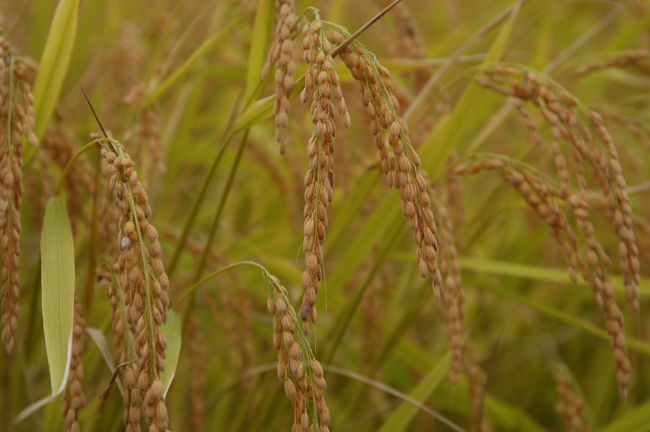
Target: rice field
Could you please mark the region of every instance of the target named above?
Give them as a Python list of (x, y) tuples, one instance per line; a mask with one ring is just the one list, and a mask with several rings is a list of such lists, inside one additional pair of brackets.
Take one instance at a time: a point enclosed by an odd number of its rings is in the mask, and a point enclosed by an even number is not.
[(645, 1), (427, 0), (308, 1), (296, 0), (152, 1), (11, 0), (0, 2), (0, 352), (0, 432), (331, 431), (487, 431), (650, 432), (650, 286), (645, 278), (650, 257), (650, 5)]

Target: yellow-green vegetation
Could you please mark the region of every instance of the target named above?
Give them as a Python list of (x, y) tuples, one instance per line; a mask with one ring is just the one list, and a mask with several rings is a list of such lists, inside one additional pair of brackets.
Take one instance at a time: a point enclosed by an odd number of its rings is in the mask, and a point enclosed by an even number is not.
[(650, 5), (642, 1), (465, 1), (149, 0), (13, 0), (0, 3), (0, 343), (0, 432), (331, 431), (565, 431), (650, 432), (650, 286), (645, 279), (650, 258)]

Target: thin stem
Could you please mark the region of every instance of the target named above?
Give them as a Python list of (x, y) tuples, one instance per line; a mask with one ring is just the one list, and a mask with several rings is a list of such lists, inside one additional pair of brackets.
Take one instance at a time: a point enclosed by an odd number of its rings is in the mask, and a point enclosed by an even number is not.
[(465, 430), (446, 417), (423, 404), (416, 399), (384, 383), (348, 370), (333, 366), (324, 366), (324, 369), (328, 372), (354, 379), (365, 384), (369, 385), (394, 396), (401, 400), (414, 406), (420, 410), (430, 415), (453, 430), (459, 432), (464, 432)]
[(403, 119), (407, 121), (417, 112), (422, 104), (427, 100), (430, 93), (443, 75), (452, 66), (456, 63), (463, 53), (484, 36), (495, 28), (503, 21), (509, 17), (515, 8), (519, 8), (527, 0), (522, 0), (504, 11), (487, 24), (459, 46), (452, 54), (431, 77), (425, 84), (404, 113)]
[(403, 0), (395, 0), (362, 26), (336, 48), (332, 53), (332, 57), (335, 57), (351, 43), (360, 35), (371, 26), (380, 19), (398, 4)]
[(54, 191), (55, 196), (59, 194), (62, 188), (64, 182), (75, 163), (83, 153), (92, 147), (98, 144), (98, 140), (93, 140), (82, 147), (74, 154), (66, 164), (60, 176)]
[(95, 119), (103, 134), (105, 138), (109, 138), (109, 137), (94, 108), (89, 98), (82, 87), (80, 87), (80, 88), (87, 103)]
[[(451, 420), (410, 396), (382, 382), (346, 369), (341, 368), (334, 366), (327, 366), (323, 365), (323, 369), (327, 372), (355, 380), (389, 394), (413, 406), (443, 423), (456, 432), (464, 432), (465, 430)], [(214, 394), (210, 404), (211, 408), (215, 406), (221, 398), (246, 382), (257, 376), (275, 371), (277, 366), (276, 363), (267, 363), (251, 368), (245, 371), (238, 379)]]
[(183, 227), (180, 238), (175, 249), (168, 267), (168, 274), (170, 275), (174, 272), (189, 236), (189, 233), (192, 227), (200, 209), (208, 188), (210, 182), (215, 173), (218, 166), (222, 158), (228, 143), (229, 138), (221, 146), (210, 167), (202, 183), (196, 200), (193, 202), (189, 217)]
[(189, 216), (183, 227), (180, 238), (177, 245), (168, 268), (168, 276), (171, 277), (178, 263), (196, 218), (204, 200), (211, 181), (230, 141), (235, 134), (234, 129), (238, 114), (239, 103), (243, 94), (241, 91), (233, 108), (223, 136), (221, 146), (207, 173), (202, 182), (197, 198), (192, 204)]
[(176, 305), (180, 305), (184, 303), (191, 294), (197, 290), (202, 284), (215, 277), (221, 274), (231, 270), (235, 268), (247, 265), (260, 269), (265, 275), (269, 274), (265, 267), (258, 263), (253, 261), (243, 261), (230, 264), (206, 275), (198, 281), (193, 284), (188, 288), (183, 293), (180, 298), (176, 301)]
[(226, 202), (232, 189), (232, 185), (247, 141), (248, 132), (248, 128), (244, 133), (240, 142), (235, 159), (228, 176), (226, 184), (222, 193), (220, 201), (209, 233), (207, 242), (202, 253), (197, 270), (195, 274), (195, 281), (199, 280), (203, 272), (215, 237)]
[(325, 363), (331, 363), (335, 356), (341, 341), (352, 319), (373, 279), (377, 276), (378, 271), (396, 240), (398, 239), (404, 230), (404, 224), (399, 224), (392, 235), (378, 254), (373, 265), (354, 298), (348, 305), (342, 315), (343, 318), (339, 325), (334, 329), (327, 339), (333, 341), (325, 358)]

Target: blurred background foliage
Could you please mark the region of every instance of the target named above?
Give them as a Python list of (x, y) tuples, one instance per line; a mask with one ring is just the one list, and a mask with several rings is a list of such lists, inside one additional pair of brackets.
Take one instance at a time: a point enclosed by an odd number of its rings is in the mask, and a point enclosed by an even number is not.
[[(272, 102), (252, 103), (243, 97), (258, 1), (82, 0), (77, 37), (57, 109), (80, 148), (97, 128), (78, 87), (86, 89), (104, 125), (128, 147), (144, 105), (157, 106), (166, 170), (151, 177), (149, 193), (172, 284), (170, 306), (195, 279), (234, 261), (253, 260), (263, 264), (284, 283), (297, 303), (301, 295), (303, 178), (307, 161), (304, 148), (312, 130), (307, 107), (293, 100), (288, 153), (281, 157), (273, 137)], [(650, 285), (642, 280), (641, 316), (625, 311), (634, 374), (627, 401), (619, 397), (610, 347), (601, 314), (584, 284), (571, 284), (560, 252), (543, 223), (499, 177), (490, 172), (464, 178), (465, 223), (457, 232), (464, 290), (467, 298), (465, 323), (487, 379), (486, 415), (494, 430), (564, 430), (554, 406), (559, 399), (552, 373), (560, 364), (570, 375), (585, 405), (593, 431), (650, 431), (650, 321), (646, 315)], [(429, 284), (419, 277), (406, 219), (383, 218), (383, 198), (398, 208), (398, 195), (378, 180), (374, 146), (356, 88), (349, 73), (337, 64), (354, 126), (337, 134), (336, 179), (326, 249), (326, 275), (318, 300), (320, 319), (311, 338), (315, 353), (329, 370), (327, 397), (336, 431), (378, 431), (405, 401), (381, 388), (386, 385), (412, 397), (468, 429), (471, 408), (464, 380), (453, 386), (446, 376), (448, 344), (444, 321)], [(577, 80), (576, 69), (622, 51), (650, 46), (650, 6), (644, 1), (530, 1), (523, 2), (513, 22), (505, 20), (481, 35), (445, 70), (409, 123), (426, 137), (440, 120), (454, 111), (454, 138), (447, 142), (413, 141), (432, 147), (433, 154), (446, 155), (445, 146), (510, 155), (540, 169), (551, 167), (549, 153), (537, 149), (504, 98), (472, 84), (472, 77), (506, 25), (512, 25), (501, 60), (547, 74), (588, 106), (638, 120), (647, 129), (650, 118), (650, 75), (627, 69), (611, 69)], [(292, 411), (274, 371), (271, 322), (265, 307), (266, 287), (258, 272), (243, 267), (205, 283), (196, 294), (190, 320), (186, 324), (178, 369), (168, 397), (171, 430), (217, 431), (290, 430)], [(397, 85), (410, 97), (419, 95), (413, 72), (435, 73), (454, 52), (496, 17), (516, 4), (511, 2), (406, 0), (400, 7), (408, 9), (424, 47), (423, 59), (408, 59), (399, 43), (401, 29), (394, 13), (389, 13), (359, 38), (392, 73)], [(17, 426), (9, 423), (22, 408), (47, 393), (47, 370), (39, 310), (39, 215), (32, 200), (26, 198), (24, 211), (20, 350), (13, 362), (2, 354), (2, 372), (10, 386), (2, 391), (4, 430), (56, 430), (61, 428), (60, 400)], [(632, 196), (644, 275), (650, 238), (649, 135), (635, 136), (614, 121), (610, 126), (623, 158), (628, 184), (639, 188)], [(39, 60), (56, 5), (54, 0), (4, 0), (0, 5), (4, 35), (18, 52)], [(84, 388), (90, 404), (81, 413), (81, 430), (116, 431), (122, 428), (122, 402), (115, 388), (101, 407), (97, 398), (107, 388), (111, 374), (95, 345), (89, 342)], [(96, 284), (86, 290), (88, 228), (81, 223), (75, 230), (78, 298), (85, 302), (87, 325), (109, 333), (110, 305), (104, 291)], [(354, 31), (386, 5), (383, 1), (298, 1), (298, 13), (310, 6), (319, 7), (323, 18)], [(170, 265), (205, 177), (222, 147), (226, 146), (177, 262)], [(424, 410), (402, 411), (403, 431), (451, 430)], [(616, 240), (607, 230), (600, 230), (607, 251), (616, 256)], [(272, 80), (265, 79), (252, 100), (272, 94)], [(472, 87), (475, 99), (456, 114), (459, 99)], [(200, 255), (214, 226), (217, 230), (204, 266)], [(124, 100), (136, 87), (146, 96), (134, 103)], [(203, 409), (201, 427), (191, 424), (199, 403)], [(261, 108), (251, 119), (241, 116), (245, 106)], [(26, 176), (41, 176), (34, 165), (26, 167)], [(354, 374), (365, 376), (372, 384), (361, 382)], [(435, 160), (436, 167), (445, 167), (447, 160)]]

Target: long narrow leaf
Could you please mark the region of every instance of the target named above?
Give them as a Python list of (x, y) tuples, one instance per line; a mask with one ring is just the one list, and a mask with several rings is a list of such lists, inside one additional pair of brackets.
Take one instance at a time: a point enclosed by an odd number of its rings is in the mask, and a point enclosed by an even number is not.
[(36, 134), (39, 139), (43, 136), (59, 96), (70, 61), (76, 36), (79, 5), (79, 0), (61, 0), (58, 5), (53, 19), (42, 56), (34, 87), (35, 119)]
[(186, 75), (190, 72), (201, 58), (205, 55), (224, 38), (233, 27), (235, 27), (239, 20), (239, 15), (234, 15), (218, 32), (208, 39), (203, 42), (186, 60), (160, 84), (151, 91), (143, 104), (147, 106), (159, 99), (172, 88)]
[(273, 10), (274, 1), (269, 0), (259, 0), (255, 18), (255, 21), (252, 33), (251, 46), (248, 61), (246, 80), (246, 88), (244, 99), (247, 102), (251, 97), (255, 95), (261, 80), (261, 74), (268, 50), (272, 26)]
[(54, 399), (63, 392), (67, 381), (71, 356), (74, 308), (75, 271), (73, 238), (64, 198), (60, 197), (54, 197), (48, 202), (45, 213), (41, 241), (41, 266), (42, 308), (45, 342), (51, 386), (51, 395), (29, 406), (18, 417), (16, 421), (20, 421)]
[(638, 431), (647, 430), (648, 425), (650, 425), (650, 401), (648, 401), (643, 404), (626, 413), (626, 414), (606, 427), (602, 432), (619, 432)]
[[(469, 111), (475, 111), (476, 107), (482, 105), (478, 102), (485, 91), (474, 82), (470, 82), (460, 99), (449, 116), (444, 118), (440, 122), (427, 138), (423, 145), (422, 158), (425, 166), (429, 169), (432, 176), (437, 176), (451, 153), (456, 150), (463, 150), (465, 145), (461, 139), (463, 131), (471, 130), (483, 120), (478, 115), (468, 116)], [(487, 54), (479, 69), (479, 71), (490, 65), (501, 60), (513, 29), (515, 21), (519, 11), (519, 7), (515, 5), (509, 17), (503, 25), (498, 35)]]
[[(450, 355), (448, 354), (439, 360), (421, 380), (409, 395), (418, 402), (423, 402), (430, 398), (433, 392), (448, 371), (450, 363)], [(390, 416), (379, 431), (382, 432), (402, 432), (407, 430), (409, 425), (417, 414), (418, 408), (404, 401)]]
[(180, 316), (172, 310), (169, 310), (167, 320), (161, 329), (167, 341), (167, 356), (163, 373), (161, 379), (164, 391), (166, 395), (174, 378), (180, 354), (182, 334), (182, 320)]
[[(582, 330), (596, 337), (606, 341), (611, 338), (606, 331), (578, 317), (543, 303), (515, 293), (496, 285), (485, 284), (483, 287), (499, 295), (512, 300), (518, 303), (524, 304), (542, 313), (555, 319)], [(628, 347), (632, 350), (646, 355), (650, 355), (650, 344), (640, 339), (629, 337), (627, 340)]]

